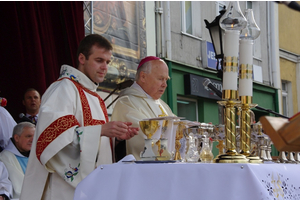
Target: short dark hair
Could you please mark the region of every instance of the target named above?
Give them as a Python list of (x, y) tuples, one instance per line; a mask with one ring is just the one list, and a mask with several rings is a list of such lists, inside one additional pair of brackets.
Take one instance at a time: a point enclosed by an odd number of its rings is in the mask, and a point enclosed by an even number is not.
[[(77, 52), (77, 59), (78, 59), (80, 53), (81, 53), (86, 57), (84, 58), (88, 59), (92, 52), (91, 51), (92, 46), (95, 45), (100, 48), (104, 48), (108, 51), (112, 50), (113, 48), (110, 42), (104, 37), (98, 34), (91, 34), (87, 36), (80, 42)], [(77, 60), (77, 65), (79, 64)]]
[(39, 97), (41, 97), (40, 93), (35, 89), (33, 88), (29, 88), (25, 90), (27, 91), (24, 92), (23, 98), (25, 101), (25, 96), (27, 92), (32, 91), (36, 91), (39, 95)]

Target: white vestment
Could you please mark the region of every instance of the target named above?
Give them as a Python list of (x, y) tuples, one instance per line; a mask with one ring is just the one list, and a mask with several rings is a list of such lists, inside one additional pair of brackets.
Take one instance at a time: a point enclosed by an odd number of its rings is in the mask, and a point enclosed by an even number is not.
[(4, 107), (0, 106), (0, 148), (1, 146), (3, 150), (7, 145), (9, 141), (12, 136), (13, 128), (15, 127), (16, 123), (15, 121), (10, 114)]
[(20, 153), (15, 146), (11, 140), (9, 140), (9, 142), (7, 146), (0, 154), (0, 159), (5, 165), (8, 171), (9, 175), (9, 179), (11, 180), (13, 187), (13, 198), (19, 198), (21, 192), (23, 180), (24, 178), (24, 173), (18, 160), (16, 157), (16, 155), (22, 157), (26, 157)]
[(109, 137), (101, 136), (101, 124), (108, 122), (108, 117), (105, 105), (103, 101), (96, 92), (97, 85), (90, 80), (87, 76), (75, 68), (63, 64), (61, 70), (61, 74), (59, 80), (53, 83), (43, 95), (39, 112), (39, 121), (37, 125), (32, 147), (21, 193), (20, 200), (39, 200), (43, 199), (60, 200), (69, 200), (73, 199), (75, 188), (77, 184), (96, 168), (100, 164), (112, 164), (112, 158), (111, 145)]
[(8, 172), (5, 166), (1, 161), (0, 163), (0, 194), (5, 194), (7, 197), (12, 198), (13, 189), (12, 188), (12, 184), (8, 177)]
[[(176, 116), (172, 112), (168, 105), (163, 101), (161, 99), (155, 100), (152, 98), (139, 86), (135, 82), (132, 86), (121, 91), (118, 99), (114, 107), (113, 112), (111, 118), (112, 121), (128, 121), (133, 123), (132, 126), (135, 127), (139, 127), (139, 121), (150, 118), (156, 118), (163, 114), (163, 112), (169, 116)], [(126, 141), (126, 154), (133, 154), (136, 159), (140, 161), (140, 152), (144, 150), (145, 142), (146, 137), (140, 129), (139, 134)]]

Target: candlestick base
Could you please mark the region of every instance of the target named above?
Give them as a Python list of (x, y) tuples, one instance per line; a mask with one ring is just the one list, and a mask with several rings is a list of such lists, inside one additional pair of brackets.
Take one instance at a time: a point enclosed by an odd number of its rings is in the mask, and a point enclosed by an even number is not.
[(227, 154), (226, 153), (221, 155), (220, 155), (215, 158), (214, 161), (216, 163), (249, 163), (249, 159), (245, 158), (247, 157), (241, 154), (231, 154), (233, 155)]
[(263, 163), (263, 160), (259, 158), (261, 157), (255, 156), (251, 156), (251, 155), (246, 158), (249, 159), (249, 163)]

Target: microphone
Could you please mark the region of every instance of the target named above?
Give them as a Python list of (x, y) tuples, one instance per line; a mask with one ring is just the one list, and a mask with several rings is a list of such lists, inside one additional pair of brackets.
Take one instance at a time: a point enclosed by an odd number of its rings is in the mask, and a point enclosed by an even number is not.
[(20, 112), (19, 117), (22, 121), (30, 122), (33, 123), (32, 120), (27, 117), (22, 113), (21, 114)]
[(222, 98), (222, 92), (217, 89), (212, 83), (210, 80), (211, 79), (205, 78), (203, 81), (203, 86), (206, 87), (207, 87), (214, 91), (217, 96), (221, 98)]
[(290, 8), (297, 11), (300, 11), (300, 6), (297, 2), (293, 1), (274, 1), (277, 3), (284, 4)]

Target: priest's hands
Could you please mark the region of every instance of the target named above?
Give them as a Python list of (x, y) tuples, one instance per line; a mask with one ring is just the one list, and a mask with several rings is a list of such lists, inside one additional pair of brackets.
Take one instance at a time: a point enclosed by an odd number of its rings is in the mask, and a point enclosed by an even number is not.
[(134, 136), (138, 134), (139, 128), (135, 127), (131, 127), (132, 123), (130, 122), (112, 121), (113, 122), (109, 122), (102, 125), (101, 136), (114, 137), (115, 137), (119, 140), (125, 140), (129, 139)]

